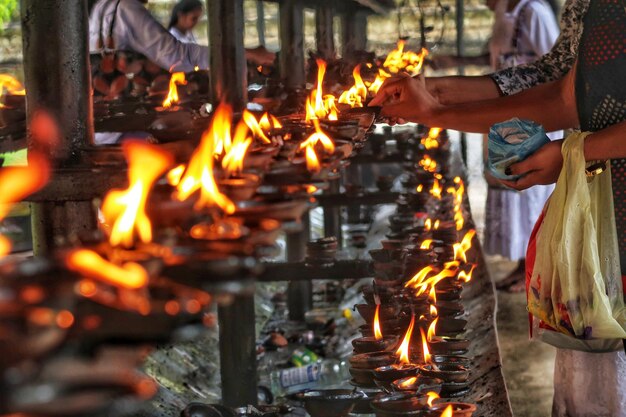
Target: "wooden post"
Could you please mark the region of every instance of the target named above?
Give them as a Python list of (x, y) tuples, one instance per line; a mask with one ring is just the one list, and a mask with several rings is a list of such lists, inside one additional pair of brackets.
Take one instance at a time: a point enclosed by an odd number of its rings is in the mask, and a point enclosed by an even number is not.
[(281, 43), (280, 60), (280, 71), (281, 77), (289, 88), (299, 88), (304, 86), (306, 80), (305, 75), (304, 36), (304, 30), (303, 7), (299, 0), (282, 0), (280, 3), (280, 39)]
[(210, 0), (207, 9), (209, 26), (211, 82), (214, 104), (224, 101), (232, 105), (236, 112), (245, 108), (247, 101), (247, 90), (246, 63), (243, 36), (244, 30), (243, 7), (243, 0)]
[(367, 46), (367, 12), (361, 9), (354, 9), (348, 13), (347, 13), (342, 16), (342, 23), (343, 43), (342, 56), (349, 59), (353, 54), (354, 51), (361, 50), (365, 50)]
[(336, 54), (334, 41), (333, 18), (333, 10), (331, 5), (325, 2), (316, 7), (316, 40), (318, 53), (325, 59), (329, 59), (335, 57)]
[(257, 16), (257, 32), (259, 45), (265, 45), (265, 21), (264, 4), (262, 0), (257, 0), (256, 4)]

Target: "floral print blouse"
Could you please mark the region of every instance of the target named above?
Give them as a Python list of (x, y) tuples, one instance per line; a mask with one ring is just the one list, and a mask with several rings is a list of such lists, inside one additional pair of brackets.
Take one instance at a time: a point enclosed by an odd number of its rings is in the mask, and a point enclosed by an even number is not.
[(566, 74), (572, 67), (576, 59), (580, 39), (583, 29), (583, 18), (588, 8), (590, 0), (567, 0), (564, 6), (560, 24), (561, 33), (551, 51), (536, 61), (532, 63), (517, 66), (498, 71), (490, 75), (503, 95), (511, 95), (540, 84), (557, 80)]

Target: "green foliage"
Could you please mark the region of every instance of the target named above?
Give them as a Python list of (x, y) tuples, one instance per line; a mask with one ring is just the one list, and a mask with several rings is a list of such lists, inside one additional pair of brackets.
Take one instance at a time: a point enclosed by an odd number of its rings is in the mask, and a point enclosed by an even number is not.
[(12, 16), (18, 5), (18, 0), (0, 0), (0, 32), (6, 23), (7, 24), (10, 21)]

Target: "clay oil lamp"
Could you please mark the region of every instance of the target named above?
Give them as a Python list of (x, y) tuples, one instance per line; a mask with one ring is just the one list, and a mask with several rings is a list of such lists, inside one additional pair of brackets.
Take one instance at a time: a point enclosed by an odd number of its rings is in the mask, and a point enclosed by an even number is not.
[(419, 375), (399, 379), (393, 382), (392, 386), (392, 390), (396, 392), (410, 392), (418, 395), (427, 393), (428, 392), (434, 392), (439, 393), (443, 382), (442, 380), (418, 374)]
[(336, 237), (326, 237), (307, 242), (306, 256), (305, 263), (308, 265), (325, 266), (333, 264), (335, 260), (338, 244)]
[(404, 336), (401, 344), (395, 352), (398, 358), (398, 362), (396, 363), (376, 368), (373, 372), (376, 383), (383, 388), (389, 388), (392, 382), (405, 377), (417, 375), (419, 367), (411, 362), (410, 357), (410, 343), (412, 338), (412, 334), (415, 326), (415, 315), (413, 315), (410, 323)]
[(371, 402), (371, 406), (377, 417), (424, 417), (428, 410), (428, 402), (429, 398), (425, 395), (418, 396), (411, 392), (400, 392), (385, 396), (380, 397)]
[(373, 331), (373, 336), (366, 336), (354, 339), (352, 342), (354, 352), (358, 354), (363, 353), (383, 351), (387, 351), (393, 348), (398, 343), (398, 337), (393, 335), (389, 336), (384, 336), (381, 329), (379, 315), (381, 305), (377, 303), (372, 327)]
[(380, 302), (382, 304), (388, 304), (392, 302), (397, 296), (401, 294), (401, 289), (390, 287), (380, 287), (375, 285), (366, 285), (362, 287), (363, 297), (368, 305), (376, 305), (376, 297)]
[(439, 317), (436, 326), (436, 334), (443, 336), (454, 336), (462, 333), (466, 330), (467, 320), (461, 318), (443, 317)]
[(351, 366), (349, 371), (353, 379), (352, 381), (355, 385), (363, 387), (375, 387), (373, 371), (375, 369), (383, 366), (390, 365), (396, 362), (396, 357), (393, 352), (381, 351), (379, 352), (374, 352), (358, 354), (352, 356), (349, 361)]
[(402, 250), (400, 249), (393, 250), (383, 249), (374, 249), (369, 251), (370, 257), (376, 262), (387, 263), (395, 261), (398, 261), (402, 259)]
[(377, 262), (375, 261), (373, 265), (375, 274), (377, 278), (384, 280), (391, 281), (395, 280), (399, 278), (403, 271), (403, 264), (398, 261), (394, 261), (387, 263)]
[(477, 408), (475, 404), (464, 403), (456, 402), (442, 402), (431, 405), (428, 415), (427, 413), (427, 417), (472, 417)]
[(424, 364), (420, 366), (420, 374), (430, 377), (440, 379), (443, 381), (442, 392), (448, 390), (447, 392), (453, 391), (457, 392), (461, 390), (467, 389), (469, 374), (469, 370), (466, 366), (455, 363), (439, 362), (441, 363), (434, 363), (430, 354), (427, 338), (422, 329), (420, 329), (422, 339), (423, 349)]
[(435, 333), (437, 322), (439, 318), (435, 318), (429, 327), (427, 338), (430, 348), (433, 353), (443, 355), (462, 354), (467, 352), (470, 342), (468, 339), (444, 336), (437, 336)]
[(365, 393), (346, 389), (332, 389), (328, 390), (316, 390), (305, 392), (302, 397), (304, 402), (304, 407), (311, 417), (341, 417), (348, 416), (355, 406), (357, 401), (365, 397)]
[[(409, 319), (405, 317), (396, 318), (387, 320), (380, 320), (380, 325), (382, 333), (388, 336), (397, 336), (398, 340), (408, 326)], [(362, 335), (366, 337), (374, 337), (374, 332), (371, 324), (363, 324), (359, 329)]]
[(401, 310), (401, 306), (397, 304), (379, 304), (374, 306), (367, 304), (358, 304), (354, 306), (361, 316), (368, 324), (374, 322), (375, 315), (378, 310), (379, 316), (381, 321), (386, 321), (392, 319), (397, 318)]

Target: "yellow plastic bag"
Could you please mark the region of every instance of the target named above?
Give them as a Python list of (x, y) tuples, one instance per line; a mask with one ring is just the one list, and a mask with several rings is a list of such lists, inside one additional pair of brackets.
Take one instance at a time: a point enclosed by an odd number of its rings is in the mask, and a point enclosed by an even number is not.
[(584, 140), (588, 133), (574, 133), (565, 140), (562, 149), (564, 163), (554, 191), (546, 204), (543, 221), (539, 227), (536, 239), (536, 255), (528, 292), (528, 311), (542, 322), (539, 339), (558, 347), (587, 351), (607, 351), (622, 349), (622, 339), (626, 339), (626, 322), (613, 203), (610, 166), (602, 173), (590, 178), (585, 175), (585, 162), (583, 150)]

